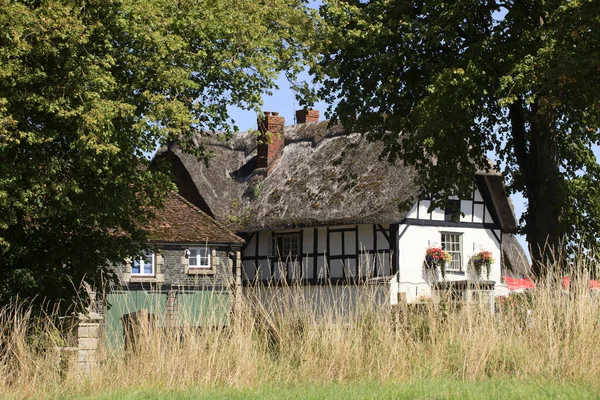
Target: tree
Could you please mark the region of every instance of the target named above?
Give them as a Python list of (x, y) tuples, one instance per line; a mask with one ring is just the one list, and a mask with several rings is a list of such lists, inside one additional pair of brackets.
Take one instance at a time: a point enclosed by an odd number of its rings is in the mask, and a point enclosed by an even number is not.
[(486, 155), (495, 152), (512, 191), (522, 192), (528, 203), (523, 230), (530, 245), (536, 275), (543, 274), (545, 264), (566, 245), (596, 246), (596, 232), (600, 231), (600, 169), (591, 148), (600, 142), (600, 2), (591, 0), (555, 1), (459, 1), (327, 0), (320, 10), (323, 21), (316, 50), (320, 55), (311, 72), (320, 86), (316, 93), (335, 106), (330, 109), (332, 119), (339, 119), (348, 130), (365, 132), (370, 139), (384, 141), (385, 155), (392, 160), (398, 158), (418, 168), (418, 183), (424, 188), (421, 193), (438, 199), (432, 207), (444, 203), (448, 196), (465, 194), (470, 188), (475, 171), (489, 167)]
[(143, 229), (144, 221), (152, 217), (152, 207), (159, 207), (172, 185), (164, 169), (151, 170), (146, 155), (159, 145), (175, 140), (202, 159), (209, 155), (192, 143), (196, 133), (214, 129), (229, 134), (237, 128), (228, 115), (230, 105), (259, 111), (262, 94), (276, 88), (275, 80), (283, 70), (292, 76), (299, 71), (312, 22), (303, 0), (271, 0), (263, 4), (252, 1), (222, 0), (201, 1), (181, 0), (76, 0), (18, 1), (0, 0), (0, 217), (0, 305), (16, 295), (49, 300), (73, 298), (82, 279), (95, 286), (113, 275), (110, 266), (148, 247)]

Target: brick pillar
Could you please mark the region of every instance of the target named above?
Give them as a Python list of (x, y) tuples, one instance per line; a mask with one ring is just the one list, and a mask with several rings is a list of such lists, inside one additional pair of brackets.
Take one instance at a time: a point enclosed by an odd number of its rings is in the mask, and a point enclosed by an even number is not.
[(77, 333), (78, 335), (78, 365), (81, 372), (85, 374), (89, 374), (97, 364), (97, 353), (100, 337), (100, 325), (102, 318), (99, 314), (92, 312), (86, 315), (79, 313), (79, 321)]
[(317, 122), (319, 121), (320, 112), (318, 110), (314, 110), (300, 109), (302, 110), (298, 110), (295, 112), (296, 118), (296, 122), (299, 124)]
[(257, 161), (256, 168), (268, 168), (271, 170), (281, 155), (284, 145), (284, 129), (285, 119), (276, 112), (272, 112), (264, 111), (264, 118), (257, 120), (259, 135), (257, 142)]

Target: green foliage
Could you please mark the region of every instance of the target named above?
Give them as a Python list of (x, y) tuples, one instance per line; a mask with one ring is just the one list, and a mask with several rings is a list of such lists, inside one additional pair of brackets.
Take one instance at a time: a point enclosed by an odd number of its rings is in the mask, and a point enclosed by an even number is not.
[(318, 95), (334, 106), (329, 111), (330, 117), (340, 120), (348, 130), (367, 132), (370, 139), (385, 143), (385, 155), (392, 161), (399, 158), (418, 169), (418, 182), (423, 188), (419, 195), (437, 198), (432, 207), (444, 204), (449, 196), (466, 194), (471, 190), (474, 173), (489, 168), (486, 155), (495, 152), (512, 191), (522, 192), (530, 205), (525, 218), (525, 229), (535, 259), (547, 258), (549, 253), (538, 249), (548, 240), (551, 250), (556, 250), (560, 239), (566, 239), (568, 244), (583, 242), (595, 246), (595, 236), (600, 227), (599, 167), (591, 148), (600, 143), (600, 3), (592, 0), (503, 2), (495, 1), (444, 1), (440, 0), (409, 2), (386, 0), (359, 1), (329, 0), (321, 7), (320, 39), (316, 48), (321, 57), (312, 67), (313, 76), (321, 84), (318, 90), (307, 93), (306, 102), (310, 103)]
[(53, 299), (71, 298), (83, 278), (93, 284), (112, 276), (110, 266), (148, 246), (140, 226), (151, 216), (151, 206), (160, 206), (172, 183), (160, 166), (151, 171), (145, 155), (177, 138), (180, 145), (199, 157), (206, 157), (204, 150), (193, 145), (195, 135), (209, 130), (230, 133), (237, 129), (227, 112), (230, 105), (259, 111), (262, 94), (276, 88), (275, 80), (282, 70), (292, 77), (298, 72), (312, 22), (302, 0), (273, 0), (267, 6), (253, 1), (79, 0), (18, 1), (0, 0), (0, 137), (0, 305), (13, 295)]

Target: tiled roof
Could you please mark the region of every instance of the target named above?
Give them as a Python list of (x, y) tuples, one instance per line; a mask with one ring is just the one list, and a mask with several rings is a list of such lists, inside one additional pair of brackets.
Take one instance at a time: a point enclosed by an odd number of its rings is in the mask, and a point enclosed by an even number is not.
[(164, 204), (164, 208), (155, 210), (155, 218), (144, 228), (148, 233), (150, 242), (158, 242), (197, 243), (225, 243), (240, 244), (244, 242), (243, 239), (228, 230), (218, 222), (175, 192), (170, 192)]

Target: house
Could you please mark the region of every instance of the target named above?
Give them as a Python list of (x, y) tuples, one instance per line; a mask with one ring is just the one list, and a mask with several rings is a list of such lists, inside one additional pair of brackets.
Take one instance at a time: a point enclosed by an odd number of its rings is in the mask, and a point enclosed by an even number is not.
[[(475, 176), (472, 194), (469, 198), (451, 200), (452, 208), (428, 211), (430, 200), (418, 198), (411, 209), (400, 209), (399, 204), (414, 198), (419, 191), (414, 182), (415, 171), (400, 161), (392, 165), (379, 159), (383, 144), (369, 142), (357, 133), (347, 133), (339, 126), (329, 126), (327, 121), (318, 122), (319, 112), (314, 110), (296, 112), (297, 124), (285, 127), (284, 119), (275, 112), (265, 112), (265, 118), (258, 121), (258, 133), (239, 133), (227, 144), (213, 136), (197, 136), (198, 143), (213, 154), (208, 167), (174, 144), (159, 150), (156, 157), (165, 159), (171, 164), (180, 195), (246, 239), (242, 252), (243, 282), (247, 287), (258, 282), (273, 285), (295, 283), (312, 287), (323, 284), (377, 282), (385, 286), (392, 304), (400, 298), (410, 302), (452, 288), (467, 291), (477, 285), (497, 294), (505, 288), (500, 279), (509, 270), (527, 269), (525, 254), (513, 236), (517, 226), (511, 203), (505, 193), (502, 176), (495, 172), (482, 172)], [(441, 247), (452, 254), (452, 262), (447, 266), (445, 279), (424, 264), (426, 250), (432, 247)], [(492, 252), (494, 260), (489, 276), (475, 276), (469, 260), (483, 250)], [(456, 209), (462, 212), (456, 221)]]
[(236, 288), (241, 282), (241, 259), (240, 252), (244, 241), (204, 212), (175, 192), (170, 192), (164, 204), (164, 208), (155, 210), (155, 218), (144, 227), (154, 249), (126, 262), (117, 268), (119, 284), (110, 291), (104, 299), (107, 303), (106, 326), (108, 343), (114, 347), (122, 347), (128, 319), (140, 312), (151, 317), (162, 326), (190, 325), (195, 326), (220, 326), (227, 325)]

